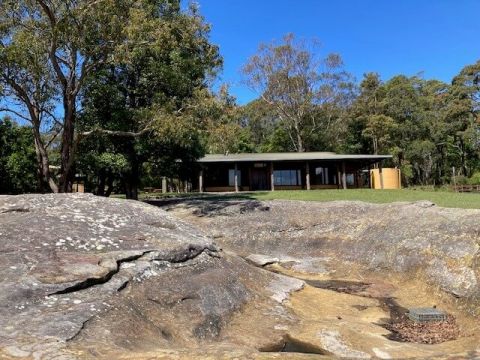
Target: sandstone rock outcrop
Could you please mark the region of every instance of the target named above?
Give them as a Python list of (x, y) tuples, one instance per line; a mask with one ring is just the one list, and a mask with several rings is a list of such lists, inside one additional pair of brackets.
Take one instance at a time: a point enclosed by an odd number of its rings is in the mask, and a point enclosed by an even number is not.
[[(295, 321), (278, 299), (283, 299), (288, 292), (302, 287), (287, 278), (258, 269), (236, 256), (224, 254), (211, 240), (194, 227), (176, 219), (162, 210), (139, 202), (109, 199), (80, 194), (0, 196), (0, 356), (67, 359), (81, 357), (109, 357), (111, 350), (121, 354), (168, 349), (186, 349), (221, 342), (239, 347), (256, 348), (273, 339), (283, 337), (282, 332), (273, 332), (271, 337), (257, 336), (263, 332), (271, 332), (275, 325)], [(262, 320), (256, 329), (246, 334), (230, 324), (234, 318), (241, 330), (243, 325), (242, 311)], [(271, 319), (267, 311), (278, 307), (276, 319)]]
[[(361, 358), (447, 357), (454, 353), (473, 358), (480, 356), (479, 338), (477, 333), (479, 305), (480, 235), (477, 224), (480, 211), (438, 208), (428, 203), (405, 203), (377, 205), (354, 202), (315, 203), (280, 201), (263, 202), (253, 201), (184, 200), (164, 206), (170, 213), (140, 202), (100, 198), (84, 194), (0, 196), (0, 358), (57, 359), (217, 359), (255, 359), (284, 358), (280, 351), (290, 351), (286, 358), (309, 358), (307, 354)], [(393, 310), (384, 304), (398, 304), (405, 308), (435, 304), (456, 317), (460, 331), (459, 339), (431, 346), (394, 341), (387, 326)]]
[[(320, 273), (335, 270), (338, 265), (347, 263), (362, 264), (366, 269), (376, 272), (396, 272), (401, 274), (422, 275), (428, 283), (456, 296), (477, 304), (480, 300), (480, 210), (440, 208), (428, 202), (380, 204), (341, 201), (333, 202), (272, 201), (262, 202), (252, 200), (210, 201), (202, 200), (167, 206), (175, 214), (183, 216), (212, 234), (222, 246), (255, 262), (264, 264), (274, 261), (289, 263), (293, 270)], [(474, 306), (479, 312), (480, 307)]]

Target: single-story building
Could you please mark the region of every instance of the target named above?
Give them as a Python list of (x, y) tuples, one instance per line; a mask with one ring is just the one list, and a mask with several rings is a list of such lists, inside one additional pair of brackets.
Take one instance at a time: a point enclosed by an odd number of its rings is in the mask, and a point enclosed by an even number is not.
[(198, 160), (200, 168), (198, 180), (198, 191), (203, 192), (249, 191), (264, 190), (323, 189), (356, 188), (369, 186), (369, 170), (373, 167), (379, 168), (380, 180), (382, 184), (382, 162), (393, 157), (389, 155), (354, 155), (338, 154), (330, 152), (306, 152), (302, 153), (248, 153), (226, 154), (210, 154)]

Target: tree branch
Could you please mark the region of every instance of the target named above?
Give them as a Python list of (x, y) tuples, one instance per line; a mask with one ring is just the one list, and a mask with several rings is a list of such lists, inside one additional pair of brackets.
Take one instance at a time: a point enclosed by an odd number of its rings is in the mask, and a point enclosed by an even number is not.
[(56, 26), (56, 20), (53, 13), (50, 8), (46, 3), (45, 1), (41, 0), (37, 0), (37, 1), (40, 5), (45, 13), (49, 19), (52, 26), (52, 28)]
[(17, 116), (29, 122), (31, 122), (31, 119), (25, 116), (18, 112), (8, 108), (0, 108), (0, 112), (8, 112), (12, 113)]
[(52, 32), (52, 39), (50, 48), (49, 53), (49, 57), (52, 63), (54, 70), (62, 85), (66, 90), (67, 86), (67, 80), (65, 76), (62, 71), (58, 61), (56, 53), (57, 41), (55, 31), (56, 33), (56, 20), (54, 14), (51, 9), (46, 3), (45, 1), (41, 0), (37, 0), (38, 2), (49, 19)]
[(152, 130), (150, 127), (148, 127), (138, 132), (118, 131), (102, 129), (95, 129), (88, 131), (79, 133), (80, 137), (85, 137), (89, 136), (93, 134), (104, 134), (116, 136), (127, 137), (133, 137), (133, 138), (142, 136), (143, 135)]
[(58, 125), (62, 128), (63, 128), (64, 124), (58, 120), (57, 119), (55, 115), (49, 110), (43, 107), (42, 106), (41, 112), (47, 114), (49, 116), (50, 116), (54, 123)]
[(49, 148), (50, 146), (57, 137), (61, 132), (61, 129), (58, 130), (54, 133), (52, 137), (45, 146), (45, 148)]
[(35, 125), (38, 125), (39, 120), (38, 115), (35, 110), (36, 110), (34, 105), (28, 95), (26, 90), (14, 80), (12, 78), (6, 77), (4, 76), (5, 81), (13, 88), (16, 93), (16, 96), (24, 103), (28, 110), (30, 115), (30, 119), (26, 120), (28, 121)]

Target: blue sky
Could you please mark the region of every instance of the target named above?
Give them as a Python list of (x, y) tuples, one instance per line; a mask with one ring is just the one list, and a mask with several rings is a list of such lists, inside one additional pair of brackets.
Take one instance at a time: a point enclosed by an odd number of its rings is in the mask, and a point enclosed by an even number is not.
[(249, 57), (254, 54), (259, 43), (280, 39), (285, 34), (291, 32), (302, 38), (315, 38), (320, 40), (324, 54), (335, 52), (342, 55), (346, 67), (359, 81), (365, 72), (376, 71), (385, 80), (397, 74), (415, 75), (421, 72), (426, 79), (434, 78), (449, 82), (463, 67), (480, 59), (480, 0), (264, 0), (198, 0), (201, 12), (212, 26), (211, 40), (218, 45), (225, 62), (220, 81), (229, 83), (233, 94), (237, 97), (239, 103), (243, 104), (257, 97), (241, 81), (240, 69)]

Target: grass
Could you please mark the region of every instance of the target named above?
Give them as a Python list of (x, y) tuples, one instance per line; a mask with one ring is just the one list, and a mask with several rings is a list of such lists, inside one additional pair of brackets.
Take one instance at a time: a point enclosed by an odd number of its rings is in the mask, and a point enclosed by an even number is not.
[(428, 200), (441, 207), (464, 208), (480, 209), (480, 193), (458, 193), (442, 190), (423, 190), (413, 189), (391, 190), (351, 189), (350, 189), (348, 190), (323, 190), (301, 191), (279, 191), (271, 192), (251, 193), (251, 197), (261, 200), (283, 199), (290, 200), (319, 201), (352, 200), (363, 201), (373, 203), (385, 203), (407, 201), (407, 202), (424, 200)]
[(317, 201), (324, 202), (328, 201), (347, 200), (362, 201), (373, 203), (410, 202), (424, 200), (428, 200), (441, 207), (462, 208), (480, 209), (480, 193), (457, 193), (443, 189), (439, 190), (412, 188), (414, 189), (391, 190), (356, 189), (340, 190), (313, 190), (309, 191), (301, 190), (290, 191), (286, 190), (272, 192), (268, 191), (233, 193), (229, 193), (221, 194), (217, 193), (159, 194), (140, 194), (140, 200), (144, 200), (150, 198), (204, 198), (212, 200), (222, 200), (243, 198), (244, 199), (273, 200), (279, 199), (286, 200)]
[[(292, 191), (284, 190), (272, 192), (268, 191), (233, 193), (226, 193), (222, 194), (218, 193), (184, 193), (152, 194), (140, 193), (139, 200), (175, 198), (202, 198), (213, 200), (246, 199), (269, 200), (287, 200), (318, 201), (322, 202), (344, 200), (349, 201), (362, 201), (373, 203), (410, 202), (424, 200), (430, 201), (441, 207), (473, 209), (480, 209), (480, 193), (457, 193), (443, 189), (421, 188), (409, 188), (411, 189), (391, 190), (355, 189), (341, 190), (296, 190)], [(118, 194), (111, 197), (126, 198), (124, 194)]]

